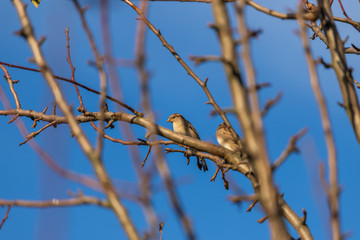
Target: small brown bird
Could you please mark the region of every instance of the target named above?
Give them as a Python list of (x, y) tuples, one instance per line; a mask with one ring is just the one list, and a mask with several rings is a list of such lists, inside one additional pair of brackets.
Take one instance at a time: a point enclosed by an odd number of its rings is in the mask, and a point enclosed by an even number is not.
[(216, 133), (216, 137), (219, 144), (229, 150), (240, 153), (243, 149), (241, 142), (242, 141), (239, 141), (232, 135), (230, 130), (229, 128), (225, 123), (221, 123), (218, 127)]
[[(173, 131), (194, 138), (201, 140), (200, 139), (199, 135), (191, 123), (188, 121), (181, 115), (177, 113), (173, 113), (168, 119), (167, 122), (169, 122), (173, 123)], [(203, 169), (205, 173), (208, 169), (205, 159), (202, 157), (198, 157), (197, 155), (197, 163), (199, 170)]]

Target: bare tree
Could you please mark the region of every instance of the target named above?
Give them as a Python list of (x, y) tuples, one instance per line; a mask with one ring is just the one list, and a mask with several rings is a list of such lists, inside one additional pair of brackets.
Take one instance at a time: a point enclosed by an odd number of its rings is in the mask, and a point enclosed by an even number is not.
[[(160, 0), (134, 2), (129, 0), (117, 1), (137, 22), (134, 30), (131, 24), (124, 30), (125, 34), (135, 33), (134, 59), (118, 59), (115, 49), (125, 43), (114, 41), (112, 35), (118, 31), (113, 29), (111, 17), (113, 1), (105, 0), (84, 5), (77, 0), (70, 1), (84, 32), (73, 34), (71, 29), (65, 28), (63, 51), (66, 55), (70, 78), (55, 74), (52, 66), (44, 53), (45, 38), (37, 37), (34, 17), (29, 17), (28, 10), (32, 5), (28, 6), (20, 0), (13, 0), (12, 4), (17, 14), (20, 29), (16, 31), (18, 38), (23, 38), (31, 51), (33, 67), (12, 63), (2, 55), (0, 67), (5, 79), (0, 85), (0, 94), (3, 107), (0, 111), (0, 115), (10, 117), (9, 124), (16, 125), (22, 136), (21, 149), (28, 144), (41, 160), (57, 175), (81, 186), (81, 191), (69, 194), (68, 198), (37, 199), (6, 199), (1, 196), (0, 205), (7, 206), (0, 224), (0, 229), (5, 229), (8, 221), (16, 221), (11, 213), (18, 207), (45, 208), (90, 205), (111, 210), (116, 217), (122, 230), (128, 239), (165, 239), (164, 234), (170, 239), (179, 239), (176, 233), (167, 230), (168, 221), (161, 216), (162, 208), (156, 205), (158, 193), (164, 191), (186, 239), (198, 239), (199, 228), (193, 220), (205, 221), (215, 221), (225, 205), (248, 203), (247, 215), (242, 218), (250, 218), (254, 206), (262, 216), (257, 223), (268, 223), (268, 239), (315, 239), (319, 234), (318, 226), (308, 224), (315, 213), (294, 207), (285, 197), (289, 194), (298, 194), (301, 199), (312, 199), (297, 191), (298, 186), (294, 186), (290, 193), (280, 190), (284, 182), (276, 180), (275, 172), (288, 170), (283, 166), (293, 153), (299, 153), (298, 141), (309, 131), (305, 127), (296, 133), (289, 133), (288, 143), (276, 159), (270, 154), (273, 143), (266, 134), (273, 126), (265, 122), (265, 117), (272, 114), (273, 107), (280, 105), (286, 87), (280, 87), (284, 92), (264, 101), (260, 94), (275, 82), (276, 74), (265, 81), (258, 81), (256, 61), (251, 44), (262, 36), (263, 29), (251, 29), (252, 22), (260, 16), (296, 23), (296, 31), (292, 33), (299, 41), (298, 50), (302, 52), (308, 69), (308, 74), (303, 80), (309, 79), (316, 101), (322, 128), (320, 135), (326, 145), (326, 165), (320, 163), (318, 175), (327, 198), (330, 228), (326, 234), (337, 240), (344, 239), (344, 221), (339, 217), (348, 218), (341, 212), (337, 146), (330, 119), (329, 102), (337, 102), (333, 99), (327, 100), (319, 80), (318, 69), (329, 68), (335, 73), (342, 99), (337, 108), (343, 112), (342, 119), (348, 118), (347, 125), (352, 127), (353, 139), (347, 140), (360, 144), (360, 111), (356, 87), (360, 88), (360, 84), (353, 77), (353, 70), (347, 61), (346, 55), (360, 55), (360, 49), (353, 44), (348, 45), (338, 31), (339, 26), (350, 26), (353, 32), (360, 31), (360, 22), (353, 21), (340, 0), (336, 3), (320, 0), (316, 2), (298, 1), (296, 9), (280, 12), (270, 9), (274, 3), (268, 3), (264, 6), (249, 0), (178, 0), (184, 4), (191, 4), (212, 12), (213, 22), (207, 31), (213, 32), (218, 42), (219, 55), (191, 56), (189, 60), (176, 50), (179, 42), (169, 40), (152, 19), (149, 13), (149, 6)], [(207, 100), (209, 115), (195, 117), (198, 111), (192, 110), (191, 116), (172, 115), (168, 121), (174, 124), (174, 131), (169, 129), (170, 125), (164, 125), (164, 112), (177, 112), (172, 102), (160, 106), (167, 111), (160, 109), (153, 101), (155, 95), (161, 95), (165, 90), (153, 83), (150, 64), (157, 61), (148, 55), (147, 42), (156, 40), (156, 46), (164, 46), (161, 50), (172, 57), (171, 66), (184, 70), (181, 79), (190, 76), (193, 86), (197, 85)], [(213, 171), (212, 177), (188, 167), (189, 174), (206, 176), (212, 182), (220, 175), (225, 189), (230, 189), (233, 193), (219, 205), (215, 205), (203, 212), (199, 218), (184, 204), (189, 195), (181, 195), (181, 181), (175, 177), (169, 161), (175, 155), (182, 158), (181, 165), (193, 165), (191, 158), (198, 157), (198, 168)], [(36, 141), (35, 136), (47, 134), (52, 129), (76, 140), (76, 148), (82, 151), (82, 156), (89, 161), (94, 177), (63, 167), (47, 149)], [(51, 110), (44, 106), (30, 106), (24, 101), (27, 89), (20, 88), (23, 79), (16, 80), (12, 74), (14, 70), (28, 73), (35, 72), (41, 75), (51, 92), (54, 103)], [(97, 73), (98, 87), (93, 87), (92, 82), (78, 78), (76, 68), (79, 61), (71, 39), (86, 36), (92, 55), (88, 68)], [(129, 192), (118, 184), (119, 180), (127, 181), (110, 167), (109, 161), (120, 161), (133, 164), (127, 165), (125, 171), (134, 171), (136, 178), (136, 190)], [(219, 145), (209, 140), (209, 136), (215, 136), (216, 128), (209, 129), (206, 137), (201, 138), (194, 127), (202, 124), (189, 121), (197, 118), (204, 122), (213, 119), (210, 115), (220, 116), (217, 120)], [(211, 76), (201, 76), (195, 66), (209, 64), (213, 61), (224, 73), (222, 79), (213, 80)], [(212, 86), (214, 80), (228, 86), (232, 106), (227, 108), (221, 104), (222, 98)], [(88, 8), (99, 10), (100, 44), (93, 25), (87, 17)], [(240, 229), (204, 229), (210, 233), (217, 230), (225, 231), (236, 239), (244, 237), (244, 226)], [(121, 81), (118, 70), (131, 67), (137, 75), (127, 75), (138, 80)], [(139, 92), (135, 102), (125, 100), (128, 93), (125, 88), (136, 86)], [(288, 123), (295, 121), (293, 117), (284, 113), (277, 117)], [(122, 149), (121, 154), (109, 157), (108, 153), (113, 150), (107, 146)], [(315, 46), (321, 46), (329, 56), (316, 57), (318, 50)], [(246, 180), (251, 188), (245, 192), (237, 191)], [(342, 11), (344, 17), (333, 17), (333, 9)], [(272, 33), (283, 31), (280, 23), (271, 29)], [(203, 98), (191, 96), (191, 102), (196, 101), (202, 104)], [(212, 204), (214, 199), (204, 198), (197, 201)], [(3, 159), (21, 158), (19, 152)], [(166, 91), (177, 93), (176, 83)], [(214, 186), (210, 184), (197, 190), (203, 192)], [(89, 188), (98, 193), (93, 195), (85, 193)], [(189, 89), (180, 95), (189, 99)], [(174, 1), (165, 1), (164, 5), (179, 4)], [(278, 59), (274, 55), (273, 60), (281, 64), (284, 59)], [(226, 223), (234, 220), (226, 218), (218, 220)], [(36, 5), (40, 11), (46, 1)], [(88, 56), (80, 59), (82, 64), (86, 63)], [(270, 43), (266, 43), (263, 48), (273, 48)], [(299, 173), (287, 172), (291, 177)], [(59, 126), (68, 125), (69, 131)], [(29, 119), (33, 120), (31, 133)], [(302, 74), (306, 69), (297, 69)], [(303, 116), (302, 121), (312, 116)], [(10, 141), (6, 145), (15, 145)], [(161, 184), (156, 181), (159, 176)], [(193, 87), (187, 84), (186, 89)]]

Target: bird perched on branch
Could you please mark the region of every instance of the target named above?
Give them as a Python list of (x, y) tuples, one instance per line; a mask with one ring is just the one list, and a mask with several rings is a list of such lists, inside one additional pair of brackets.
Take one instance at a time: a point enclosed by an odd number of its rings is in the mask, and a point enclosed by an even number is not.
[(249, 168), (249, 172), (247, 173), (252, 173), (253, 175), (253, 168), (250, 163), (249, 165), (249, 160), (248, 156), (245, 151), (244, 146), (241, 140), (238, 136), (234, 136), (231, 132), (231, 130), (225, 123), (221, 123), (218, 127), (216, 133), (216, 137), (219, 144), (225, 148), (231, 151), (235, 152), (236, 156), (239, 156), (241, 160), (240, 163), (247, 163)]
[[(173, 131), (194, 138), (201, 140), (200, 139), (199, 135), (191, 123), (188, 121), (181, 115), (177, 113), (173, 113), (168, 119), (167, 122), (169, 122), (173, 123)], [(197, 155), (197, 163), (199, 170), (203, 169), (205, 173), (208, 169), (205, 159), (202, 157), (198, 157)]]
[(232, 134), (229, 127), (224, 123), (221, 123), (218, 127), (216, 133), (216, 137), (219, 144), (227, 149), (235, 152), (240, 153), (243, 151), (243, 147), (240, 140), (235, 138)]

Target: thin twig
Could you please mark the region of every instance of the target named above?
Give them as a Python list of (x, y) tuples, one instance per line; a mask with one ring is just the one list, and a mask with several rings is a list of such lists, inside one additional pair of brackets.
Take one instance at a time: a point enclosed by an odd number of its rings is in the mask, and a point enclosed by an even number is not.
[(146, 162), (146, 161), (148, 158), (150, 154), (152, 147), (153, 146), (149, 146), (148, 152), (147, 153), (141, 165), (142, 169), (143, 168)]
[(237, 195), (235, 196), (230, 196), (228, 197), (231, 202), (235, 203), (239, 203), (245, 201), (249, 201), (250, 203), (250, 201), (254, 202), (252, 201), (257, 201), (258, 199), (256, 195)]
[(267, 216), (265, 216), (261, 218), (256, 221), (261, 224), (265, 222), (265, 221), (269, 219), (269, 217)]
[[(86, 9), (82, 8), (78, 1), (79, 0), (73, 0), (73, 2), (79, 15), (83, 28), (89, 40), (90, 46), (95, 59), (95, 65), (97, 69), (99, 75), (100, 85), (100, 95), (99, 104), (100, 114), (99, 125), (99, 129), (103, 130), (104, 126), (104, 120), (103, 113), (105, 110), (105, 106), (107, 82), (106, 74), (104, 70), (103, 61), (99, 51), (92, 33), (89, 27), (85, 17), (85, 13)], [(97, 141), (95, 151), (95, 155), (101, 156), (103, 149), (103, 137), (100, 130), (97, 136)]]
[(220, 167), (218, 166), (215, 172), (212, 177), (211, 176), (210, 182), (212, 181), (216, 181), (215, 180), (220, 169)]
[(296, 152), (296, 153), (299, 151), (296, 145), (297, 141), (304, 135), (308, 132), (307, 128), (302, 128), (298, 133), (291, 137), (286, 148), (285, 149), (278, 158), (277, 158), (272, 166), (272, 169), (273, 171), (279, 168), (279, 167), (288, 157), (291, 153)]
[(162, 240), (163, 227), (164, 227), (165, 222), (161, 222), (159, 225), (160, 239), (161, 240)]
[(37, 131), (35, 132), (33, 132), (27, 136), (26, 135), (26, 140), (19, 144), (19, 146), (23, 145), (24, 144), (31, 140), (32, 138), (36, 137), (39, 133), (43, 131), (47, 128), (56, 124), (56, 121), (52, 121), (54, 122), (51, 122), (46, 125)]
[(76, 90), (77, 95), (79, 100), (80, 106), (80, 107), (83, 111), (85, 109), (77, 84), (76, 86), (75, 73), (75, 68), (72, 63), (70, 55), (70, 42), (69, 31), (69, 27), (67, 27), (65, 31), (66, 39), (67, 58), (67, 60), (69, 64), (71, 71), (71, 80), (73, 81), (75, 90)]
[[(233, 108), (223, 108), (221, 109), (224, 114), (235, 114), (235, 109)], [(215, 110), (213, 109), (212, 111), (211, 109), (210, 116), (214, 116), (220, 114)]]
[(227, 169), (224, 170), (223, 168), (219, 168), (221, 169), (222, 177), (222, 179), (224, 183), (224, 186), (226, 190), (229, 190), (229, 180), (228, 182), (225, 176), (225, 173), (229, 170)]
[(303, 226), (304, 225), (306, 225), (307, 217), (307, 213), (306, 209), (303, 208), (302, 210), (303, 214), (303, 217), (301, 218)]
[(5, 222), (8, 218), (9, 213), (11, 208), (11, 206), (9, 203), (6, 213), (5, 211), (5, 215), (2, 219), (0, 223), (0, 231)]
[[(238, 171), (239, 169), (237, 168), (241, 165), (241, 172), (244, 174), (248, 172), (249, 172), (249, 168), (246, 165), (246, 164), (235, 165), (233, 161), (232, 164), (224, 164), (222, 159), (217, 155), (219, 154), (211, 154), (200, 151), (182, 150), (175, 149), (169, 148), (165, 148), (166, 153), (180, 152), (180, 153), (184, 154), (185, 157), (189, 158), (190, 156), (194, 156), (206, 158), (213, 161), (217, 166), (228, 168)], [(176, 144), (182, 147), (185, 147), (185, 145), (181, 144)], [(187, 165), (189, 164), (188, 162)]]
[(282, 97), (282, 93), (281, 92), (279, 93), (273, 98), (268, 100), (265, 105), (261, 112), (261, 116), (263, 117), (267, 114), (270, 109), (280, 101)]
[(348, 15), (345, 10), (342, 4), (341, 0), (338, 0), (339, 3), (341, 8), (344, 15), (348, 20), (352, 20)]
[(257, 200), (253, 201), (249, 206), (246, 211), (246, 212), (250, 212), (255, 206), (258, 202), (258, 198)]
[[(100, 92), (77, 82), (74, 82), (70, 79), (65, 78), (60, 76), (54, 75), (53, 76), (53, 77), (59, 80), (76, 85), (90, 92), (100, 95)], [(115, 98), (108, 95), (106, 95), (106, 98), (118, 104), (126, 109), (127, 109), (133, 113), (137, 116), (142, 117), (140, 116), (144, 116), (144, 114), (138, 111), (126, 104)], [(15, 68), (21, 69), (29, 71), (37, 72), (41, 73), (41, 71), (37, 69), (33, 68), (30, 68), (22, 66), (11, 64), (3, 62), (0, 61), (0, 64)]]
[(10, 76), (6, 68), (1, 64), (0, 63), (0, 68), (4, 71), (5, 75), (5, 78), (8, 84), (9, 84), (10, 90), (13, 95), (17, 109), (21, 109), (21, 105), (17, 94), (13, 86), (13, 81)]
[[(129, 145), (148, 146), (161, 145), (165, 145), (176, 144), (172, 141), (165, 141), (161, 140), (157, 141), (147, 141), (140, 139), (138, 140), (140, 141), (127, 141), (119, 139), (114, 138), (104, 133), (106, 132), (102, 131), (103, 137), (113, 142), (120, 143), (124, 145)], [(93, 122), (90, 122), (91, 126), (97, 131), (100, 131)]]
[[(270, 9), (255, 2), (251, 0), (246, 0), (246, 4), (257, 10), (270, 16), (285, 20), (285, 19), (290, 20), (295, 20), (296, 18), (296, 13), (283, 13)], [(351, 25), (356, 29), (359, 31), (360, 27), (360, 22), (354, 21), (350, 19), (346, 18), (334, 17), (334, 20), (340, 22), (346, 23)], [(168, 1), (175, 2), (190, 2), (207, 3), (211, 3), (211, 0), (149, 0), (152, 1), (163, 1), (170, 2)], [(304, 20), (314, 20), (317, 16), (316, 14), (312, 13), (302, 14)], [(229, 3), (236, 2), (236, 0), (224, 0), (224, 2)]]
[(224, 60), (221, 57), (217, 56), (189, 56), (189, 59), (193, 61), (194, 61), (195, 65), (199, 65), (205, 62), (215, 61), (216, 62), (221, 62)]
[[(31, 127), (31, 128), (35, 128), (37, 126), (37, 122), (41, 120), (39, 119), (34, 119), (33, 122), (32, 126)], [(44, 110), (42, 111), (43, 115), (44, 113), (45, 115), (48, 108), (47, 105)]]

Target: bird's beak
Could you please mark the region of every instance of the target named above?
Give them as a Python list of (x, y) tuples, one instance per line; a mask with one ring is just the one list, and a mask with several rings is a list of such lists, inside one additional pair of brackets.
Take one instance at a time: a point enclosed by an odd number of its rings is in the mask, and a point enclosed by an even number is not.
[(170, 118), (166, 121), (168, 122), (172, 122)]

